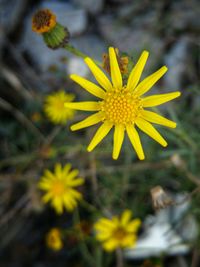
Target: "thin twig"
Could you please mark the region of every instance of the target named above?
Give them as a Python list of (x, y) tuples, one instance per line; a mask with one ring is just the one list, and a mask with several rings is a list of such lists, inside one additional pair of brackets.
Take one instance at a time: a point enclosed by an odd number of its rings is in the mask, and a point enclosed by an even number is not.
[(38, 128), (36, 128), (34, 124), (19, 110), (17, 109), (8, 102), (2, 98), (0, 98), (0, 108), (1, 108), (9, 112), (24, 126), (24, 125), (29, 129), (40, 139), (45, 140), (45, 138), (41, 132), (40, 132)]

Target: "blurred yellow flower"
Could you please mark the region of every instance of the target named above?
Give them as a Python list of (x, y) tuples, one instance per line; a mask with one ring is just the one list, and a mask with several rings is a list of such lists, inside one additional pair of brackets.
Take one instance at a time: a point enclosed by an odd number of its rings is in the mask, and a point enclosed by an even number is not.
[(63, 244), (61, 232), (58, 228), (52, 228), (47, 234), (46, 239), (46, 243), (49, 248), (54, 250), (57, 251), (62, 249), (63, 248)]
[(102, 245), (105, 250), (110, 252), (118, 248), (126, 248), (135, 246), (137, 238), (136, 234), (141, 223), (142, 222), (138, 219), (131, 220), (132, 212), (129, 210), (125, 210), (120, 217), (115, 216), (110, 219), (106, 218), (102, 218), (94, 224), (94, 228), (96, 232), (96, 239), (103, 243), (102, 244)]
[(119, 155), (126, 131), (129, 138), (140, 160), (145, 158), (139, 135), (135, 126), (136, 126), (152, 138), (163, 146), (167, 146), (167, 142), (153, 126), (151, 123), (155, 123), (169, 127), (174, 128), (176, 127), (176, 123), (161, 116), (156, 113), (143, 109), (145, 108), (157, 106), (169, 101), (180, 96), (180, 92), (175, 92), (144, 97), (141, 97), (149, 91), (152, 86), (162, 77), (167, 70), (167, 66), (164, 66), (154, 73), (139, 83), (140, 78), (148, 57), (148, 52), (144, 51), (141, 55), (138, 61), (130, 73), (126, 86), (123, 83), (122, 77), (114, 48), (110, 47), (109, 49), (110, 67), (112, 84), (110, 81), (101, 69), (97, 67), (93, 60), (89, 58), (85, 58), (85, 63), (87, 64), (100, 86), (97, 85), (75, 74), (71, 74), (71, 79), (80, 85), (89, 92), (102, 100), (98, 101), (93, 101), (66, 103), (65, 106), (72, 109), (97, 112), (71, 127), (72, 132), (101, 122), (102, 123), (90, 143), (87, 149), (89, 152), (93, 150), (111, 130), (114, 126), (114, 132), (113, 159), (117, 159)]
[(74, 99), (74, 96), (75, 95), (66, 93), (62, 90), (59, 91), (54, 93), (53, 93), (47, 96), (45, 100), (44, 110), (46, 114), (50, 121), (56, 124), (66, 124), (67, 120), (72, 119), (74, 115), (74, 111), (71, 109), (66, 108), (64, 105), (65, 103), (70, 102)]
[(79, 172), (75, 169), (70, 171), (71, 167), (71, 164), (67, 164), (62, 168), (61, 164), (56, 164), (55, 166), (54, 173), (46, 170), (41, 178), (40, 182), (38, 183), (38, 187), (42, 190), (46, 192), (42, 199), (44, 203), (51, 202), (52, 207), (55, 209), (58, 214), (63, 213), (64, 207), (68, 211), (73, 211), (77, 205), (77, 202), (82, 199), (82, 194), (74, 188), (81, 185), (84, 183), (84, 179), (77, 176)]

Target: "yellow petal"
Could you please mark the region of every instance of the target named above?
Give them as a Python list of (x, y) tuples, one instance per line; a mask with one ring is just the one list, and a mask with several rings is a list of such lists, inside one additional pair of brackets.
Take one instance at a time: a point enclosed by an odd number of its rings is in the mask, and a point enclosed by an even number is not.
[(117, 159), (119, 156), (119, 155), (121, 148), (124, 138), (124, 126), (119, 124), (115, 126), (114, 135), (113, 153), (112, 155), (113, 159)]
[(57, 163), (55, 166), (55, 172), (56, 176), (61, 176), (62, 174), (62, 167), (60, 163)]
[(94, 76), (97, 81), (105, 90), (109, 90), (112, 89), (112, 85), (108, 78), (107, 77), (102, 70), (98, 67), (97, 66), (93, 61), (93, 60), (89, 58), (85, 58), (84, 60), (86, 64), (87, 64)]
[(95, 134), (89, 145), (87, 149), (88, 151), (89, 152), (93, 150), (102, 140), (109, 132), (111, 129), (113, 125), (112, 124), (108, 122), (104, 122), (99, 128)]
[(80, 185), (84, 184), (84, 179), (82, 178), (77, 178), (68, 182), (68, 185), (72, 187), (80, 186)]
[(128, 232), (133, 232), (134, 233), (135, 231), (136, 233), (139, 227), (140, 227), (141, 223), (140, 219), (135, 219), (133, 220), (128, 224), (126, 229), (127, 229)]
[(94, 125), (100, 122), (101, 120), (102, 122), (102, 117), (101, 113), (97, 112), (99, 113), (96, 113), (88, 117), (80, 122), (75, 124), (71, 126), (71, 130), (74, 131), (84, 128)]
[(66, 182), (67, 181), (73, 180), (78, 174), (80, 172), (76, 169), (75, 169), (71, 171), (66, 178)]
[(147, 51), (143, 51), (143, 52), (140, 57), (138, 61), (132, 70), (130, 74), (128, 79), (127, 88), (130, 90), (134, 90), (137, 85), (139, 81), (144, 68), (149, 54)]
[(153, 124), (151, 124), (145, 120), (141, 118), (137, 118), (136, 120), (136, 124), (139, 128), (153, 139), (159, 143), (164, 147), (168, 146), (167, 145), (167, 142), (165, 140), (160, 134), (152, 125)]
[(144, 160), (145, 157), (144, 154), (140, 139), (139, 135), (137, 131), (133, 125), (127, 125), (126, 128), (128, 136), (131, 142), (133, 147), (135, 150), (137, 154), (139, 159), (142, 160)]
[(176, 123), (156, 113), (150, 111), (144, 110), (143, 109), (140, 113), (142, 118), (150, 122), (162, 125), (167, 127), (174, 128), (176, 127)]
[(142, 101), (143, 108), (144, 107), (151, 107), (160, 105), (178, 97), (182, 94), (181, 93), (177, 91), (178, 92), (175, 92), (164, 94), (155, 95), (143, 98)]
[(63, 213), (63, 206), (62, 199), (59, 197), (55, 197), (54, 199), (53, 197), (52, 204), (52, 205), (58, 214), (59, 214)]
[(162, 67), (157, 71), (143, 80), (136, 88), (137, 89), (135, 89), (138, 95), (140, 96), (146, 93), (165, 73), (167, 71), (167, 67), (165, 66)]
[(110, 252), (114, 250), (118, 247), (118, 243), (115, 239), (111, 238), (113, 239), (110, 239), (107, 241), (103, 243), (103, 247), (106, 251)]
[(81, 86), (85, 89), (90, 93), (93, 94), (93, 95), (103, 99), (105, 96), (105, 91), (95, 84), (87, 80), (86, 79), (75, 74), (71, 74), (73, 75), (70, 75), (70, 78)]
[(63, 105), (67, 108), (69, 108), (78, 110), (91, 111), (96, 111), (100, 109), (100, 107), (99, 102), (87, 101), (85, 102), (71, 102), (73, 103), (68, 102)]
[(113, 86), (116, 88), (122, 88), (123, 84), (122, 86), (122, 77), (118, 62), (117, 60), (116, 53), (113, 47), (110, 47), (109, 49), (110, 65), (111, 75)]
[(121, 224), (126, 227), (128, 222), (130, 221), (132, 214), (131, 210), (125, 210), (122, 215), (121, 218)]

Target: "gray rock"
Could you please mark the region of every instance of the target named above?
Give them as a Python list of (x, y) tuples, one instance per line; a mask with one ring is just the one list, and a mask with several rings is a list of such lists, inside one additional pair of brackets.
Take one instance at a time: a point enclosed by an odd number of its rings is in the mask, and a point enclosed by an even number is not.
[(190, 38), (186, 36), (183, 36), (173, 45), (170, 51), (166, 54), (165, 58), (165, 62), (168, 68), (167, 76), (166, 74), (164, 77), (165, 87), (169, 90), (180, 90), (183, 85), (185, 80), (190, 80), (191, 78), (192, 73), (193, 69), (192, 65), (191, 48), (192, 44)]
[(0, 0), (0, 28), (7, 34), (14, 30), (18, 24), (19, 23), (19, 19), (22, 14), (24, 11), (25, 10), (27, 1), (25, 0), (12, 0), (8, 1), (4, 0)]
[(91, 14), (97, 14), (102, 11), (104, 4), (104, 0), (83, 0), (85, 1), (81, 0), (73, 0), (73, 3), (89, 12)]
[(114, 46), (119, 48), (121, 51), (126, 52), (134, 56), (134, 59), (138, 57), (141, 52), (145, 49), (150, 52), (150, 56), (148, 62), (148, 68), (154, 65), (155, 70), (155, 64), (157, 65), (161, 56), (163, 55), (163, 41), (159, 37), (152, 33), (147, 29), (136, 27), (137, 28), (131, 27), (126, 26), (128, 25), (122, 25), (119, 21), (115, 19), (110, 15), (105, 15), (100, 17), (98, 21), (99, 25), (99, 29), (102, 35), (103, 35), (107, 42)]
[(190, 29), (194, 31), (195, 30), (199, 31), (200, 26), (200, 22), (199, 18), (200, 10), (199, 1), (197, 0), (191, 0), (189, 1), (185, 0), (173, 1), (172, 2), (171, 12), (169, 14), (169, 23), (171, 28), (178, 30)]

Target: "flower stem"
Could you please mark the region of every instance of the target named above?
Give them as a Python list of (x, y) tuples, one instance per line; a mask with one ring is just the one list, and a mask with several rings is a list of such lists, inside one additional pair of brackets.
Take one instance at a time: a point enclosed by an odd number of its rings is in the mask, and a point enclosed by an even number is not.
[(119, 247), (116, 251), (116, 264), (117, 262), (116, 267), (124, 267), (124, 262), (122, 249), (120, 248)]
[[(64, 46), (64, 50), (65, 49), (69, 52), (75, 55), (84, 59), (89, 56), (86, 54), (85, 54), (76, 48), (72, 45), (71, 44), (67, 44)], [(101, 62), (100, 62), (96, 60), (93, 61), (97, 64), (97, 65), (102, 66)]]

